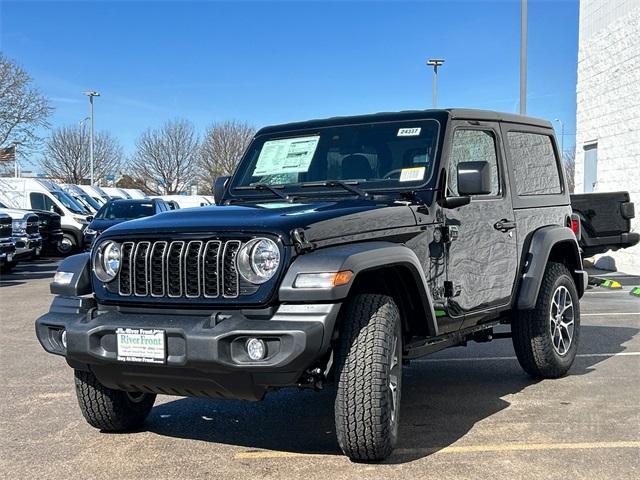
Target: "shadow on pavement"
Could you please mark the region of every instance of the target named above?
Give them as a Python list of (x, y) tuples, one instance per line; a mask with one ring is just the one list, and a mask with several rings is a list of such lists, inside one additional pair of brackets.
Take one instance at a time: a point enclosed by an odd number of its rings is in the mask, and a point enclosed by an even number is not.
[[(148, 419), (145, 428), (160, 435), (240, 446), (250, 449), (266, 449), (280, 451), (337, 455), (341, 453), (337, 445), (333, 420), (333, 390), (329, 387), (321, 392), (287, 390), (271, 393), (261, 402), (219, 401), (189, 398), (178, 399), (155, 407)], [(502, 398), (519, 392), (538, 381), (526, 376), (516, 360), (501, 361), (413, 363), (404, 369), (400, 438), (397, 447), (401, 452), (393, 455), (386, 463), (404, 463), (427, 456), (454, 443), (462, 437), (477, 423), (501, 411), (511, 404)], [(579, 353), (617, 353), (626, 350), (622, 345), (639, 332), (637, 328), (615, 327), (581, 326), (581, 345), (597, 345), (597, 350), (579, 349)], [(606, 359), (602, 357), (583, 357), (577, 359), (569, 375), (588, 375), (594, 365)]]
[(0, 273), (0, 287), (14, 286), (24, 284), (30, 280), (39, 279), (52, 278), (56, 271), (58, 264), (57, 259), (42, 259), (38, 260), (27, 260), (19, 262), (15, 268), (9, 273)]

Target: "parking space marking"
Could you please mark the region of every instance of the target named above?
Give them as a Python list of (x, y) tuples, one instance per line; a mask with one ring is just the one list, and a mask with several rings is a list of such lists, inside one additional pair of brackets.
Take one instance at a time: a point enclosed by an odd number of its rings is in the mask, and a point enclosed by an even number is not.
[[(635, 448), (640, 449), (640, 441), (626, 441), (584, 442), (562, 443), (512, 443), (477, 445), (436, 447), (414, 448), (400, 448), (393, 450), (396, 455), (415, 455), (465, 453), (481, 453), (502, 452), (568, 450), (618, 449), (623, 448)], [(332, 454), (308, 453), (263, 450), (265, 451), (248, 451), (235, 454), (234, 458), (238, 460), (249, 459), (273, 459), (299, 457), (326, 457)]]
[(579, 315), (584, 316), (624, 316), (628, 315), (635, 316), (640, 316), (640, 312), (608, 312), (606, 313), (582, 313)]
[[(460, 357), (452, 358), (424, 358), (411, 360), (412, 362), (425, 363), (448, 362), (483, 361), (494, 361), (513, 360), (517, 360), (517, 356), (494, 356), (492, 357), (466, 357), (458, 358)], [(619, 352), (617, 353), (602, 353), (580, 354), (575, 355), (578, 358), (586, 358), (603, 357), (605, 358), (623, 356), (640, 356), (640, 352)]]

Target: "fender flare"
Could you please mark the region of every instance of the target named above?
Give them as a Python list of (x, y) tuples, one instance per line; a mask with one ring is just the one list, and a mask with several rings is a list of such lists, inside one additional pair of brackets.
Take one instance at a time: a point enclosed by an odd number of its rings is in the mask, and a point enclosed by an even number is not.
[(90, 255), (88, 252), (69, 256), (63, 259), (57, 269), (57, 272), (65, 272), (74, 274), (68, 283), (62, 283), (56, 282), (55, 276), (50, 285), (50, 290), (52, 294), (73, 297), (87, 295), (93, 292), (91, 279)]
[[(438, 332), (433, 302), (421, 264), (415, 253), (406, 246), (393, 243), (392, 242), (362, 242), (323, 248), (297, 257), (290, 266), (285, 275), (279, 289), (279, 299), (283, 302), (309, 303), (314, 302), (336, 302), (347, 298), (360, 273), (386, 267), (399, 266), (407, 268), (411, 273), (420, 297), (420, 304), (424, 313), (430, 335), (436, 336)], [(349, 269), (354, 274), (347, 284), (335, 287), (323, 288), (297, 288), (293, 286), (298, 273), (320, 273), (344, 271)]]
[(567, 259), (573, 277), (575, 281), (580, 298), (586, 289), (587, 275), (582, 269), (582, 264), (578, 242), (573, 232), (570, 228), (557, 225), (541, 227), (532, 234), (527, 252), (524, 256), (524, 268), (519, 287), (517, 298), (517, 309), (526, 310), (535, 308), (539, 291), (552, 249), (559, 244), (569, 244), (573, 256)]

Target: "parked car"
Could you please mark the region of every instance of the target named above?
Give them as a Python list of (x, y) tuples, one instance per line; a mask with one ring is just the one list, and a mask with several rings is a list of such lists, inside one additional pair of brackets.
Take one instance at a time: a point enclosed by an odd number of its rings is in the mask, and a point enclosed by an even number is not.
[(51, 211), (61, 216), (61, 225), (63, 232), (63, 238), (57, 246), (57, 253), (61, 255), (68, 255), (81, 247), (83, 240), (83, 233), (90, 220), (91, 214), (87, 210), (52, 181), (29, 178), (0, 178), (0, 198), (6, 205), (19, 209)]
[(33, 259), (39, 257), (43, 248), (42, 238), (39, 232), (39, 217), (32, 212), (18, 209), (6, 208), (0, 208), (0, 214), (4, 214), (10, 217), (12, 221), (12, 236), (15, 247), (15, 251), (11, 260), (5, 259), (4, 266), (5, 271), (11, 270), (20, 261)]
[(75, 185), (87, 194), (95, 201), (101, 206), (111, 198), (98, 186), (84, 185)]
[(0, 213), (0, 271), (4, 271), (14, 265), (13, 258), (16, 249), (12, 231), (12, 219), (8, 214)]
[(130, 198), (135, 199), (145, 199), (150, 198), (141, 190), (139, 189), (125, 188), (120, 189), (122, 190), (130, 196)]
[(126, 192), (122, 189), (114, 187), (101, 187), (102, 191), (103, 191), (108, 195), (110, 199), (131, 199), (131, 196)]
[(204, 196), (196, 195), (164, 195), (160, 196), (154, 196), (151, 198), (161, 198), (166, 201), (169, 202), (169, 201), (174, 202), (182, 209), (187, 208), (199, 207), (203, 206), (207, 206), (211, 204)]
[(71, 184), (59, 184), (62, 189), (79, 203), (87, 209), (90, 213), (95, 214), (103, 204), (99, 202), (86, 192), (77, 185)]
[[(106, 230), (89, 252), (63, 260), (50, 289), (55, 296), (49, 312), (36, 320), (37, 337), (46, 351), (63, 356), (74, 370), (79, 406), (89, 424), (106, 432), (137, 428), (149, 414), (157, 393), (230, 399), (261, 400), (268, 392), (287, 387), (318, 389), (330, 381), (336, 384), (335, 427), (341, 451), (356, 461), (384, 460), (396, 445), (401, 410), (403, 362), (450, 347), (511, 337), (520, 366), (532, 377), (550, 379), (564, 376), (573, 364), (580, 336), (580, 300), (588, 282), (581, 260), (570, 199), (551, 122), (507, 113), (453, 109), (341, 117), (262, 128), (256, 135), (231, 178), (218, 178), (214, 188), (218, 206), (175, 211), (118, 225)], [(493, 332), (496, 326), (510, 326), (509, 333)]]
[[(59, 244), (63, 237), (63, 233), (61, 227), (61, 217), (57, 214), (52, 212), (41, 210), (33, 210), (15, 209), (27, 213), (35, 213), (39, 219), (39, 232), (42, 239), (43, 246), (43, 251), (56, 252)], [(4, 209), (8, 208), (6, 204), (0, 201), (0, 208)]]
[(162, 199), (151, 199), (141, 200), (111, 200), (104, 205), (98, 212), (86, 230), (84, 236), (84, 245), (86, 249), (89, 249), (97, 237), (102, 234), (105, 230), (113, 226), (126, 221), (147, 217), (170, 210), (170, 208)]

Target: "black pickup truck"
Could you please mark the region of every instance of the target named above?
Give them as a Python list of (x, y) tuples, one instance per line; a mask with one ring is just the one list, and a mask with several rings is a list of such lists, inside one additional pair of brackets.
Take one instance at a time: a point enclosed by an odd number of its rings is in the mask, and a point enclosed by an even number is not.
[(636, 232), (631, 232), (631, 220), (635, 215), (634, 203), (630, 202), (629, 192), (605, 192), (601, 193), (574, 194), (570, 195), (572, 210), (579, 217), (580, 224), (580, 235), (579, 242), (585, 258), (611, 250), (615, 251), (622, 248), (627, 248), (639, 244), (640, 234)]
[(580, 303), (586, 284), (569, 196), (551, 123), (540, 119), (497, 112), (453, 109), (401, 112), (325, 119), (262, 128), (256, 135), (231, 178), (219, 178), (214, 185), (217, 206), (166, 212), (110, 227), (95, 242), (91, 251), (63, 260), (50, 287), (54, 297), (50, 311), (36, 321), (37, 338), (48, 352), (64, 356), (75, 373), (76, 394), (87, 422), (107, 432), (138, 428), (151, 410), (157, 393), (259, 401), (271, 390), (288, 387), (317, 389), (331, 383), (335, 389), (335, 423), (339, 446), (353, 460), (380, 460), (390, 455), (398, 438), (403, 362), (472, 340), (491, 341), (496, 325), (509, 325), (514, 349), (522, 368), (537, 379), (565, 376), (574, 361), (580, 337)]

